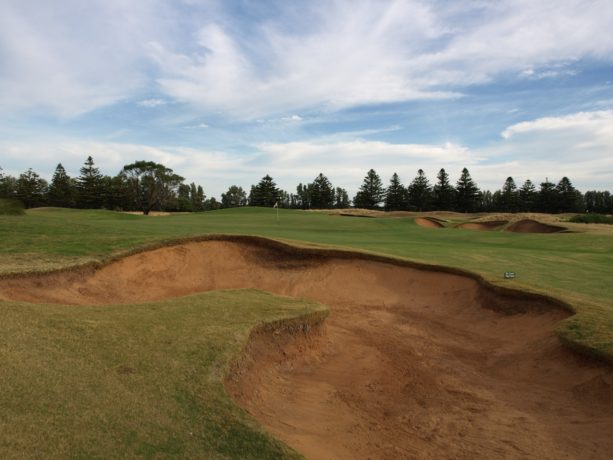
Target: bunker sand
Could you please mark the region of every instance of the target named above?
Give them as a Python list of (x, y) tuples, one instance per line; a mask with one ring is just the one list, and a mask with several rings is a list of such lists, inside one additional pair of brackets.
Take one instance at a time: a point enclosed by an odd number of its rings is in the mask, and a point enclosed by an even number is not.
[(227, 378), (226, 390), (273, 434), (311, 458), (608, 458), (613, 450), (613, 374), (610, 367), (590, 361), (562, 348), (552, 331), (556, 323), (571, 314), (546, 298), (498, 290), (460, 274), (423, 270), (381, 258), (326, 251), (304, 250), (256, 240), (234, 238), (230, 241), (204, 241), (162, 248), (130, 256), (98, 269), (0, 280), (0, 299), (81, 304), (132, 303), (173, 297), (216, 289), (256, 288), (284, 295), (314, 299), (330, 306), (331, 312), (324, 325), (309, 333), (252, 334), (250, 344)]
[(415, 223), (420, 226), (426, 228), (443, 228), (444, 226), (443, 222), (442, 220), (431, 217), (419, 217), (415, 218)]

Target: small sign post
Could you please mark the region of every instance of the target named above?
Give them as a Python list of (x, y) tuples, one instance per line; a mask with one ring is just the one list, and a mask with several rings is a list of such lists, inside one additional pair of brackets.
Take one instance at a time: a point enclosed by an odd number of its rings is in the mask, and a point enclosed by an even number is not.
[(512, 279), (516, 278), (516, 273), (514, 272), (504, 272), (504, 278), (507, 279)]

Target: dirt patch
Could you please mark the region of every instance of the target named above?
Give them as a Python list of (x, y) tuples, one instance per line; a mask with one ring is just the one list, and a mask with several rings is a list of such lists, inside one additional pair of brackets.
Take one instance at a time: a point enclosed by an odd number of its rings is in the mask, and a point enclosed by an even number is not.
[(280, 294), (317, 300), (330, 306), (331, 313), (322, 325), (260, 328), (253, 333), (245, 355), (233, 367), (226, 390), (272, 433), (311, 458), (607, 458), (613, 450), (613, 375), (610, 367), (586, 360), (562, 347), (552, 332), (556, 323), (572, 314), (552, 299), (489, 286), (476, 277), (464, 276), (459, 272), (422, 270), (399, 261), (344, 252), (298, 249), (258, 239), (235, 238), (191, 243), (139, 253), (99, 268), (77, 273), (63, 273), (0, 280), (0, 299), (81, 304), (131, 303), (166, 298), (215, 289), (256, 288)]
[(421, 227), (428, 228), (443, 228), (444, 226), (443, 222), (439, 219), (434, 218), (430, 217), (418, 217), (416, 218), (415, 219), (415, 223)]
[(542, 223), (534, 220), (528, 219), (524, 219), (513, 223), (506, 228), (506, 231), (522, 233), (555, 233), (566, 232), (569, 230), (566, 228), (561, 226)]
[(483, 231), (488, 231), (497, 229), (508, 223), (508, 221), (483, 221), (481, 222), (467, 222), (455, 225), (455, 228), (466, 229), (478, 230)]

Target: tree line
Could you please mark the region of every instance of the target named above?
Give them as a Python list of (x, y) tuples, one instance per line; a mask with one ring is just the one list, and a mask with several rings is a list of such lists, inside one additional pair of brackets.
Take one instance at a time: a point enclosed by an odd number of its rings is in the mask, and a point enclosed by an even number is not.
[(357, 208), (382, 209), (389, 211), (425, 211), (442, 210), (462, 212), (534, 212), (555, 213), (568, 212), (613, 213), (613, 197), (609, 191), (589, 191), (583, 194), (573, 186), (571, 181), (566, 176), (556, 183), (546, 180), (539, 184), (539, 188), (528, 178), (519, 188), (511, 176), (506, 179), (500, 190), (493, 191), (481, 190), (472, 178), (467, 168), (463, 168), (459, 179), (455, 184), (451, 183), (448, 174), (443, 167), (438, 173), (436, 181), (433, 185), (420, 168), (410, 184), (405, 187), (397, 173), (392, 174), (387, 187), (373, 168), (368, 171), (357, 193), (350, 202), (347, 192), (342, 188), (333, 186), (329, 179), (321, 173), (310, 183), (298, 184), (295, 194), (278, 189), (272, 177), (267, 175), (256, 185), (252, 185), (250, 195), (243, 194), (244, 203), (256, 206), (273, 206), (276, 202), (281, 207), (307, 209), (347, 208), (351, 205)]
[(9, 198), (16, 198), (22, 201), (26, 208), (49, 206), (72, 208), (95, 209), (102, 208), (114, 210), (141, 211), (146, 214), (153, 210), (170, 211), (201, 211), (206, 209), (208, 204), (202, 186), (194, 184), (184, 184), (184, 178), (165, 166), (151, 161), (138, 161), (124, 166), (116, 176), (103, 175), (90, 155), (80, 169), (80, 175), (75, 178), (69, 176), (61, 163), (57, 165), (50, 183), (30, 168), (18, 177), (3, 174), (0, 167), (0, 197)]
[(570, 212), (613, 213), (613, 197), (609, 191), (589, 191), (583, 194), (575, 188), (566, 176), (556, 183), (546, 180), (537, 186), (528, 178), (519, 188), (513, 178), (509, 176), (500, 189), (493, 192), (480, 189), (472, 178), (467, 168), (463, 169), (457, 182), (453, 184), (444, 168), (438, 172), (436, 180), (433, 185), (420, 168), (408, 186), (403, 184), (398, 174), (394, 173), (386, 187), (374, 169), (369, 169), (352, 201), (344, 188), (334, 186), (322, 172), (309, 183), (298, 183), (295, 194), (279, 189), (273, 178), (268, 174), (250, 188), (249, 194), (240, 186), (232, 185), (221, 196), (221, 201), (206, 197), (202, 185), (184, 183), (184, 178), (163, 165), (148, 161), (138, 161), (127, 165), (115, 176), (103, 175), (90, 155), (81, 168), (77, 178), (69, 177), (61, 163), (57, 165), (50, 184), (31, 169), (15, 177), (0, 173), (0, 197), (18, 198), (28, 207), (50, 206), (91, 209), (102, 208), (114, 210), (141, 211), (146, 215), (151, 211), (201, 211), (244, 206), (275, 206), (299, 209), (324, 209), (353, 207), (371, 209), (422, 211), (442, 210), (464, 212), (542, 212), (551, 213)]

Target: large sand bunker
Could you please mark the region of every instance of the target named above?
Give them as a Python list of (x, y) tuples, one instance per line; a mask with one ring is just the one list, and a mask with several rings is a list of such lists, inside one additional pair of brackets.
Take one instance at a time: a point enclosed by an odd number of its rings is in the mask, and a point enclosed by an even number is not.
[(341, 252), (298, 249), (263, 240), (237, 237), (171, 246), (130, 256), (98, 269), (0, 280), (0, 299), (81, 304), (125, 303), (167, 298), (214, 289), (257, 288), (279, 294), (315, 299), (330, 306), (331, 314), (319, 331), (310, 335), (254, 334), (248, 352), (228, 378), (227, 389), (234, 398), (275, 435), (311, 458), (608, 458), (613, 450), (613, 375), (611, 368), (580, 357), (562, 347), (552, 332), (556, 323), (571, 314), (549, 298), (490, 287), (477, 278), (450, 271), (433, 271), (381, 258)]

